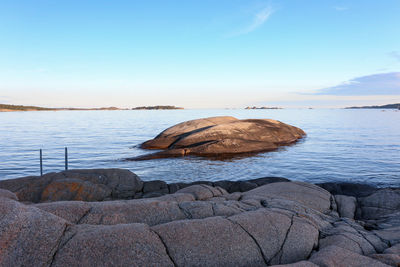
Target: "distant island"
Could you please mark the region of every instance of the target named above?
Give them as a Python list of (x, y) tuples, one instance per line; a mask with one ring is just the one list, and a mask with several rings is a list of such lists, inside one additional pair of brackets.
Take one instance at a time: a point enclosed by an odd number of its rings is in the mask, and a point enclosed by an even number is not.
[(283, 109), (279, 107), (264, 107), (266, 106), (260, 107), (255, 107), (257, 106), (249, 107), (249, 106), (244, 109)]
[(52, 108), (48, 108), (32, 106), (15, 105), (1, 104), (0, 105), (0, 111), (38, 111), (53, 110)]
[(180, 110), (185, 108), (166, 105), (150, 106), (142, 106), (129, 109), (129, 108), (108, 107), (92, 108), (52, 108), (33, 106), (16, 105), (4, 104), (0, 104), (0, 112), (23, 111), (61, 111), (65, 110), (80, 111), (103, 110)]
[(0, 104), (0, 112), (19, 111), (52, 111), (71, 110), (122, 110), (122, 109), (115, 107), (111, 107), (91, 108), (50, 108), (33, 106), (15, 105), (4, 104)]
[(369, 106), (353, 107), (347, 107), (344, 109), (400, 109), (400, 103), (396, 103), (398, 104), (390, 104), (378, 106)]
[(185, 108), (180, 107), (170, 106), (166, 105), (168, 106), (144, 106), (132, 108), (132, 110), (180, 110)]

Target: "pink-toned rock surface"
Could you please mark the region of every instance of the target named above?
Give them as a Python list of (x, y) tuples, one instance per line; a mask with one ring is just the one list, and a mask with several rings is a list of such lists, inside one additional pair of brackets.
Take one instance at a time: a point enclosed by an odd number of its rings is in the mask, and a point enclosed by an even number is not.
[[(292, 266), (398, 266), (400, 241), (396, 232), (400, 225), (399, 211), (396, 202), (397, 189), (358, 198), (355, 202), (385, 209), (385, 215), (379, 217), (366, 214), (356, 220), (339, 216), (334, 198), (328, 191), (311, 184), (274, 179), (275, 183), (268, 183), (269, 179), (256, 179), (248, 183), (256, 184), (256, 188), (240, 193), (240, 186), (235, 187), (238, 191), (230, 193), (218, 186), (225, 186), (231, 190), (232, 184), (226, 182), (188, 185), (171, 194), (145, 199), (124, 199), (109, 201), (57, 201), (34, 204), (20, 203), (15, 194), (0, 188), (0, 266), (264, 266), (284, 264)], [(158, 181), (147, 184), (146, 194), (170, 187)], [(389, 198), (386, 206), (384, 198)], [(377, 192), (387, 189), (376, 189)], [(18, 187), (18, 192), (24, 188)]]
[(142, 191), (143, 183), (137, 175), (128, 170), (122, 169), (78, 169), (76, 170), (70, 170), (57, 173), (49, 173), (42, 176), (32, 176), (15, 179), (3, 180), (0, 181), (0, 188), (6, 189), (15, 193), (20, 201), (32, 202), (36, 203), (39, 202), (69, 200), (94, 201), (98, 201), (114, 199), (134, 198), (137, 193)]

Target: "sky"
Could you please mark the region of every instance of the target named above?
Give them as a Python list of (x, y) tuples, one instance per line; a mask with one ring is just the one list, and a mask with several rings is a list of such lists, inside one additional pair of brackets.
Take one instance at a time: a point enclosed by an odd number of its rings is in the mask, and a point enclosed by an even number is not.
[(319, 0), (273, 0), (269, 1), (235, 0), (144, 1), (74, 0), (0, 0), (0, 103), (44, 106), (49, 107), (93, 107), (114, 106), (126, 108), (147, 105), (173, 105), (188, 108), (241, 108), (249, 106), (312, 107), (336, 107), (400, 103), (400, 0), (357, 0), (353, 1)]

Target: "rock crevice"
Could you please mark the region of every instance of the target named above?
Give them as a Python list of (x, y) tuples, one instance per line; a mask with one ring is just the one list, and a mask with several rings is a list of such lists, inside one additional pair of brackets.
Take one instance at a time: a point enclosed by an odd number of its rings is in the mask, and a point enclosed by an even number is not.
[(227, 218), (230, 222), (237, 225), (245, 232), (249, 235), (257, 246), (261, 255), (263, 259), (265, 264), (268, 265), (268, 260), (264, 254), (264, 253), (260, 245), (254, 236), (249, 232), (239, 223), (232, 220), (228, 218)]
[(153, 233), (157, 236), (158, 236), (158, 237), (160, 241), (163, 245), (165, 248), (166, 253), (171, 261), (175, 267), (179, 266), (175, 263), (175, 262), (173, 258), (171, 256), (169, 252), (168, 248), (166, 244), (160, 235), (155, 231), (150, 228), (150, 231)]

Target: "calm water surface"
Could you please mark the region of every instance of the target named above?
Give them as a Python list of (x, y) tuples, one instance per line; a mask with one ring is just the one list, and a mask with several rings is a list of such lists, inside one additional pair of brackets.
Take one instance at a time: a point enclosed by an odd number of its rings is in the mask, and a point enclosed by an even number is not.
[[(188, 110), (154, 111), (79, 111), (5, 112), (0, 113), (0, 180), (39, 174), (39, 149), (43, 148), (44, 172), (62, 171), (64, 167), (64, 146), (69, 147), (69, 168), (124, 168), (132, 170), (144, 180), (160, 179), (168, 182), (225, 179), (237, 180), (273, 176), (279, 176), (312, 183), (335, 181), (363, 182), (380, 186), (400, 186), (400, 112), (391, 110), (296, 109), (285, 109), (281, 110)], [(240, 158), (224, 161), (214, 161), (195, 157), (185, 158), (163, 159), (135, 162), (122, 160), (150, 152), (136, 148), (142, 142), (152, 138), (167, 127), (186, 120), (220, 115), (230, 115), (240, 119), (249, 118), (271, 118), (300, 127), (308, 133), (307, 137), (293, 146), (247, 158)]]

